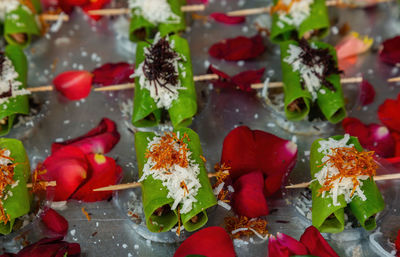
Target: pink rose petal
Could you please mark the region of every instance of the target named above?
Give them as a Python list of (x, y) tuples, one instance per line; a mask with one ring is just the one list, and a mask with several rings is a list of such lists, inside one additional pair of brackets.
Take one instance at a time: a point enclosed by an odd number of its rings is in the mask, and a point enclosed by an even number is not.
[(287, 248), (290, 251), (291, 255), (307, 255), (308, 253), (307, 248), (301, 243), (295, 239), (283, 233), (278, 232), (276, 237), (280, 245)]
[(363, 79), (363, 80), (360, 85), (360, 101), (362, 106), (368, 105), (372, 103), (374, 101), (375, 95), (376, 94), (374, 88), (367, 80)]
[(245, 16), (229, 16), (223, 13), (220, 13), (217, 12), (210, 14), (210, 17), (214, 19), (215, 21), (226, 24), (231, 24), (229, 25), (235, 24), (239, 24), (245, 22), (246, 18)]
[(339, 257), (339, 256), (331, 247), (322, 236), (320, 232), (313, 226), (309, 226), (305, 231), (301, 237), (300, 240), (301, 244), (302, 243), (306, 246), (308, 250), (310, 255), (312, 255), (322, 257)]

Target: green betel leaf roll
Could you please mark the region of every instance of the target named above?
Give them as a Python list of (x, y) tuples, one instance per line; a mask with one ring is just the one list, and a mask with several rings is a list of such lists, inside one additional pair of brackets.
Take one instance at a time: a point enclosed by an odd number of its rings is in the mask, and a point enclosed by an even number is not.
[[(161, 38), (152, 45), (146, 42), (139, 42), (137, 46), (136, 57), (135, 88), (134, 103), (132, 121), (133, 125), (139, 127), (148, 127), (157, 125), (161, 120), (163, 110), (168, 112), (172, 125), (176, 128), (189, 126), (192, 121), (192, 117), (197, 113), (197, 104), (195, 87), (193, 77), (189, 46), (186, 40), (176, 35), (172, 35), (169, 39)], [(157, 54), (161, 46), (163, 50), (170, 49), (163, 55)], [(161, 56), (173, 56), (169, 60)], [(164, 64), (166, 65), (151, 65), (152, 63)]]
[[(333, 195), (323, 195), (319, 192), (323, 185), (320, 184), (317, 174), (327, 165), (323, 159), (326, 154), (323, 149), (330, 145), (334, 148), (345, 148), (349, 149), (354, 146), (356, 152), (360, 153), (364, 151), (357, 138), (346, 135), (344, 136), (334, 136), (326, 140), (320, 139), (314, 142), (311, 148), (310, 162), (312, 179), (316, 179), (311, 183), (313, 205), (312, 206), (312, 224), (322, 232), (328, 232), (333, 233), (342, 231), (344, 228), (344, 208), (348, 206), (351, 212), (365, 230), (372, 230), (376, 228), (376, 222), (375, 218), (376, 214), (383, 210), (385, 206), (383, 199), (372, 177), (358, 178), (360, 182), (358, 189), (353, 189), (354, 183), (350, 184), (351, 188), (346, 191), (341, 191), (337, 193), (337, 204), (334, 203)], [(343, 177), (340, 183), (347, 183)], [(335, 186), (329, 190), (335, 191)], [(371, 163), (375, 164), (371, 156)], [(355, 194), (344, 195), (350, 192)], [(331, 151), (330, 155), (334, 155)]]
[(310, 112), (310, 108), (320, 108), (316, 111), (321, 113), (322, 117), (332, 123), (338, 123), (346, 117), (345, 103), (340, 80), (340, 72), (338, 69), (335, 49), (328, 44), (320, 42), (313, 42), (309, 43), (303, 39), (298, 41), (288, 41), (280, 44), (281, 52), (281, 63), (283, 76), (285, 113), (288, 120), (298, 121), (306, 118)]
[[(27, 6), (20, 4), (16, 9), (11, 11), (6, 14), (4, 21), (4, 36), (9, 45), (13, 45), (15, 44), (24, 47), (28, 46), (30, 43), (33, 35), (40, 35), (40, 30), (38, 22), (35, 14), (36, 10), (30, 10)], [(36, 7), (37, 4), (32, 6)]]
[[(0, 150), (8, 149), (10, 153), (9, 155), (13, 160), (10, 162), (15, 165), (13, 171), (14, 172), (13, 179), (14, 183), (11, 185), (7, 185), (1, 195), (3, 195), (0, 200), (6, 215), (9, 215), (9, 220), (5, 223), (2, 218), (0, 222), (0, 234), (9, 234), (12, 230), (16, 218), (18, 218), (26, 214), (30, 211), (30, 196), (26, 185), (30, 175), (30, 169), (29, 160), (22, 144), (19, 140), (4, 138), (0, 138)], [(4, 151), (1, 155), (5, 155)], [(0, 157), (4, 161), (4, 157)]]
[[(142, 198), (147, 227), (152, 232), (163, 232), (171, 230), (178, 223), (184, 226), (186, 230), (191, 231), (197, 230), (207, 222), (208, 218), (205, 210), (216, 204), (216, 200), (213, 194), (211, 186), (201, 157), (202, 152), (199, 139), (196, 133), (190, 129), (186, 128), (182, 128), (174, 131), (174, 133), (167, 133), (162, 136), (158, 136), (151, 132), (137, 132), (135, 135), (135, 144), (139, 171), (140, 181), (142, 184)], [(187, 162), (187, 167), (180, 166)], [(177, 149), (173, 147), (178, 147), (181, 151), (170, 149)], [(167, 158), (168, 154), (174, 158)], [(163, 157), (159, 157), (161, 152)]]
[[(303, 0), (294, 3), (290, 9), (289, 13), (286, 11), (288, 7), (277, 2), (283, 2), (280, 0), (274, 0), (274, 6), (272, 9), (273, 14), (272, 17), (272, 24), (270, 37), (272, 42), (279, 43), (293, 39), (299, 39), (303, 37), (310, 38), (324, 38), (329, 32), (329, 26), (330, 26), (327, 8), (324, 0)], [(291, 13), (297, 13), (294, 15)]]
[[(0, 85), (7, 87), (0, 95), (0, 101), (4, 101), (0, 105), (0, 137), (8, 134), (13, 125), (16, 114), (29, 114), (29, 108), (28, 93), (22, 89), (26, 88), (27, 70), (27, 60), (25, 54), (19, 46), (15, 45), (8, 45), (5, 49), (4, 54), (6, 58), (2, 61), (3, 68), (0, 76), (2, 80), (5, 74), (12, 71), (14, 67), (16, 75), (15, 81), (0, 81)], [(10, 64), (14, 66), (10, 68)]]
[(130, 41), (137, 42), (147, 40), (153, 36), (155, 32), (160, 32), (162, 37), (164, 36), (177, 33), (185, 30), (186, 26), (185, 16), (181, 9), (182, 6), (186, 4), (186, 0), (166, 0), (161, 2), (161, 6), (153, 6), (147, 5), (145, 10), (143, 6), (144, 1), (140, 0), (130, 0), (130, 6), (132, 9), (132, 16), (130, 24)]

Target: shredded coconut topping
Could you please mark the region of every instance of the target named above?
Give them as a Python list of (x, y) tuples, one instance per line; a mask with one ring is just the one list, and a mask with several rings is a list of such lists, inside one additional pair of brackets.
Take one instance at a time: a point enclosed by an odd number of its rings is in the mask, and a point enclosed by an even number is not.
[(30, 94), (30, 91), (25, 89), (19, 89), (22, 83), (16, 80), (19, 75), (16, 71), (10, 59), (9, 59), (2, 53), (0, 53), (0, 104), (8, 102), (10, 98), (15, 97), (19, 95), (25, 95)]
[(139, 83), (141, 87), (150, 91), (150, 95), (154, 100), (158, 108), (162, 108), (169, 109), (171, 106), (173, 101), (177, 99), (179, 95), (179, 90), (186, 89), (181, 86), (181, 82), (179, 78), (179, 71), (185, 72), (184, 68), (179, 68), (179, 63), (183, 58), (173, 50), (174, 46), (174, 41), (170, 42), (168, 38), (161, 38), (158, 32), (153, 45), (145, 49), (145, 60), (140, 64), (131, 77), (139, 77)]
[(143, 170), (143, 174), (139, 181), (140, 182), (144, 180), (151, 175), (154, 179), (161, 180), (163, 185), (168, 189), (168, 197), (173, 199), (174, 201), (171, 207), (172, 210), (179, 208), (180, 213), (185, 214), (192, 210), (192, 206), (194, 202), (197, 202), (196, 196), (198, 191), (201, 186), (198, 176), (200, 172), (199, 166), (194, 160), (190, 158), (192, 153), (189, 150), (187, 145), (184, 140), (190, 140), (185, 133), (181, 138), (174, 133), (165, 133), (163, 136), (155, 136), (148, 144), (149, 148), (146, 154), (147, 161), (144, 166)]
[(352, 198), (355, 196), (359, 196), (364, 201), (367, 199), (360, 187), (363, 183), (361, 181), (375, 175), (377, 165), (375, 163), (373, 157), (373, 152), (358, 152), (355, 148), (353, 144), (347, 144), (350, 138), (350, 137), (347, 133), (343, 139), (337, 140), (330, 138), (328, 140), (320, 141), (320, 147), (317, 151), (325, 155), (322, 159), (322, 168), (315, 176), (319, 183), (322, 186), (319, 192), (324, 197), (332, 197), (334, 206), (340, 205), (338, 201), (338, 196), (343, 195), (347, 203), (351, 202)]
[(173, 13), (169, 4), (166, 0), (129, 0), (129, 8), (134, 9), (135, 14), (143, 16), (147, 20), (153, 24), (157, 25), (161, 23), (180, 23), (180, 17)]
[(5, 19), (6, 14), (12, 11), (13, 11), (18, 8), (20, 4), (19, 0), (0, 0), (0, 21), (4, 21)]
[(279, 17), (279, 20), (284, 22), (289, 25), (293, 25), (299, 27), (302, 22), (308, 17), (309, 17), (311, 9), (311, 5), (313, 4), (314, 0), (279, 0), (278, 2), (271, 10), (272, 13), (278, 13)]

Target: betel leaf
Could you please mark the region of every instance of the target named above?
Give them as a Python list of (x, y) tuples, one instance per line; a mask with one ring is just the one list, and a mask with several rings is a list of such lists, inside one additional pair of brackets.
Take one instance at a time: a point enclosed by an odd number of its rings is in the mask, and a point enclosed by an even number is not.
[[(16, 114), (29, 114), (29, 103), (27, 95), (19, 95), (21, 96), (12, 97), (6, 102), (0, 105), (0, 120), (6, 118), (7, 118), (6, 124), (0, 126), (0, 136), (3, 136), (9, 133), (13, 125)], [(26, 88), (27, 70), (27, 61), (26, 57), (24, 53), (20, 47), (16, 45), (8, 45), (5, 49), (5, 54), (11, 61), (15, 69), (19, 76), (18, 76), (17, 80), (21, 82), (22, 84), (20, 88)]]
[(3, 200), (3, 206), (5, 211), (10, 217), (10, 221), (6, 224), (0, 222), (0, 234), (7, 234), (12, 231), (12, 227), (16, 218), (20, 217), (26, 214), (30, 211), (30, 198), (28, 190), (26, 185), (30, 175), (30, 169), (29, 160), (25, 151), (23, 144), (19, 140), (15, 139), (4, 138), (0, 138), (0, 150), (5, 148), (11, 151), (10, 156), (14, 159), (13, 163), (17, 164), (14, 169), (14, 175), (13, 180), (19, 182), (15, 187), (7, 186), (6, 191), (8, 195), (7, 199)]
[[(20, 47), (25, 47), (29, 45), (31, 41), (33, 35), (40, 35), (40, 30), (36, 20), (35, 14), (32, 13), (26, 6), (20, 5), (18, 8), (6, 14), (4, 22), (4, 36), (7, 42), (12, 45), (16, 44), (22, 46)], [(26, 38), (25, 43), (19, 43), (11, 36), (14, 34), (25, 34)]]

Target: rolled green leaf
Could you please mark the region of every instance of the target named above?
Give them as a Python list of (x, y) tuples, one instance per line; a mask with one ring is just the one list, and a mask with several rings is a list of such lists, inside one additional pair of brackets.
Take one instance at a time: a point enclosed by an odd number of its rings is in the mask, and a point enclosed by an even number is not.
[[(201, 227), (207, 222), (208, 218), (206, 213), (206, 209), (216, 204), (216, 200), (213, 194), (211, 186), (204, 165), (204, 163), (200, 157), (202, 152), (198, 135), (190, 129), (186, 128), (182, 128), (175, 131), (181, 135), (187, 134), (190, 140), (184, 140), (192, 154), (190, 158), (194, 160), (199, 166), (200, 170), (198, 177), (201, 185), (195, 197), (198, 200), (192, 204), (192, 210), (187, 213), (180, 215), (182, 223), (186, 230), (193, 231)], [(178, 220), (177, 210), (170, 210), (161, 216), (154, 215), (154, 212), (161, 207), (167, 205), (172, 206), (174, 200), (168, 197), (168, 191), (166, 187), (162, 185), (162, 181), (154, 179), (152, 176), (148, 176), (142, 183), (142, 196), (144, 212), (146, 217), (146, 225), (151, 232), (164, 232), (169, 230), (177, 224)], [(148, 148), (149, 141), (156, 135), (151, 132), (137, 132), (135, 135), (135, 145), (140, 177), (143, 175), (143, 169), (144, 165), (147, 161), (145, 154)], [(190, 221), (196, 216), (196, 222)]]
[(158, 30), (160, 32), (161, 36), (165, 36), (171, 34), (177, 33), (185, 30), (186, 26), (185, 16), (183, 12), (181, 11), (181, 7), (186, 4), (186, 0), (167, 0), (171, 8), (171, 11), (179, 17), (180, 17), (180, 23), (168, 23), (154, 24), (149, 21), (141, 15), (136, 15), (136, 8), (132, 9), (132, 16), (130, 24), (130, 29), (129, 33), (131, 41), (136, 42), (147, 40)]
[[(179, 90), (179, 95), (177, 99), (173, 101), (171, 106), (168, 111), (172, 123), (174, 127), (182, 127), (189, 126), (192, 121), (192, 117), (197, 113), (197, 105), (195, 87), (193, 77), (189, 46), (186, 40), (176, 35), (172, 35), (169, 39), (170, 42), (174, 41), (174, 50), (184, 58), (180, 62), (183, 67), (178, 67), (179, 71), (179, 78), (181, 85), (184, 89)], [(132, 120), (133, 125), (139, 127), (148, 127), (158, 125), (161, 119), (162, 110), (158, 108), (156, 103), (150, 95), (150, 91), (140, 87), (139, 79), (135, 79), (135, 87), (134, 104)], [(136, 69), (145, 59), (144, 50), (151, 45), (146, 42), (139, 42), (137, 46), (136, 57)]]
[[(31, 41), (32, 35), (40, 35), (40, 30), (34, 13), (30, 12), (32, 11), (27, 7), (21, 4), (18, 8), (6, 14), (4, 22), (4, 36), (7, 42), (11, 45), (20, 45), (21, 47), (25, 47), (29, 45)], [(23, 43), (18, 42), (11, 36), (15, 34), (22, 34), (26, 37)]]
[(310, 156), (311, 176), (313, 181), (310, 186), (312, 193), (312, 225), (316, 227), (320, 232), (333, 233), (337, 233), (343, 231), (345, 223), (344, 216), (344, 209), (347, 205), (347, 204), (343, 195), (338, 196), (338, 200), (339, 206), (333, 205), (333, 201), (332, 197), (323, 197), (318, 194), (320, 188), (322, 187), (316, 179), (315, 181), (315, 174), (319, 172), (322, 168), (322, 161), (321, 161), (324, 156), (325, 155), (317, 150), (321, 147), (320, 146), (319, 142), (326, 139), (321, 139), (314, 141), (311, 147)]
[[(310, 111), (312, 104), (312, 97), (310, 93), (306, 88), (302, 88), (301, 81), (301, 75), (299, 71), (294, 71), (292, 66), (283, 60), (289, 55), (288, 50), (290, 45), (299, 45), (297, 41), (288, 41), (280, 44), (281, 50), (281, 62), (284, 87), (284, 94), (285, 112), (287, 119), (297, 121), (306, 118)], [(316, 102), (322, 113), (327, 120), (332, 123), (338, 123), (346, 117), (345, 103), (339, 75), (337, 74), (333, 74), (325, 78), (331, 83), (335, 89), (334, 91), (328, 88), (323, 84), (317, 93), (317, 98)], [(331, 45), (321, 42), (311, 42), (320, 49), (329, 49), (330, 53), (337, 64), (336, 50)], [(299, 103), (301, 104), (296, 104), (297, 108), (293, 108), (293, 103)]]
[[(284, 86), (284, 94), (285, 114), (288, 120), (292, 120), (296, 121), (304, 119), (309, 113), (312, 100), (312, 96), (307, 90), (302, 88), (301, 83), (301, 79), (300, 75), (298, 71), (293, 71), (293, 67), (288, 63), (283, 60), (289, 55), (288, 50), (290, 45), (298, 45), (297, 41), (288, 41), (280, 44), (281, 54), (281, 64), (283, 77), (282, 79)], [(298, 105), (299, 109), (293, 109), (289, 106), (293, 103), (297, 101), (303, 104)]]
[[(289, 24), (280, 19), (278, 13), (274, 13), (272, 17), (272, 22), (271, 33), (270, 37), (273, 42), (278, 43), (286, 41), (292, 39), (298, 39), (310, 33), (314, 37), (319, 38), (323, 38), (328, 34), (330, 25), (329, 20), (328, 12), (326, 7), (325, 0), (314, 0), (310, 7), (310, 14), (298, 27)], [(274, 0), (274, 5), (278, 4), (278, 0)]]
[[(19, 95), (11, 98), (6, 102), (0, 105), (0, 120), (6, 119), (6, 123), (0, 126), (0, 136), (3, 136), (9, 133), (13, 125), (16, 114), (29, 114), (29, 103), (27, 95)], [(22, 83), (21, 88), (26, 88), (27, 70), (27, 61), (26, 57), (24, 53), (20, 47), (16, 45), (8, 45), (5, 49), (5, 55), (10, 59), (13, 64), (16, 71), (20, 76), (16, 79)]]
[(0, 150), (5, 148), (11, 151), (10, 157), (11, 157), (15, 160), (12, 162), (17, 164), (14, 169), (14, 173), (13, 180), (19, 183), (15, 186), (7, 186), (6, 189), (7, 195), (9, 195), (6, 200), (1, 200), (6, 214), (10, 215), (10, 221), (5, 224), (4, 222), (0, 223), (0, 234), (8, 234), (11, 232), (16, 218), (18, 218), (26, 214), (30, 211), (30, 198), (28, 190), (26, 185), (30, 175), (30, 169), (29, 160), (26, 153), (22, 143), (18, 140), (5, 138), (0, 138)]
[[(312, 210), (312, 224), (322, 232), (328, 232), (333, 233), (342, 231), (344, 228), (344, 209), (347, 205), (343, 195), (339, 195), (338, 198), (339, 206), (333, 206), (332, 196), (323, 198), (317, 195), (321, 186), (318, 181), (314, 181), (311, 185), (313, 201)], [(384, 209), (385, 205), (382, 197), (373, 179), (369, 178), (362, 181), (360, 188), (363, 192), (366, 198), (365, 202), (357, 195), (354, 196), (349, 204), (350, 209), (352, 213), (363, 227), (367, 230), (372, 230), (376, 228), (376, 224), (375, 215)], [(312, 144), (310, 158), (312, 179), (315, 179), (315, 174), (322, 169), (322, 164), (321, 160), (325, 155), (317, 151), (320, 146), (319, 142), (325, 139), (319, 139)], [(348, 145), (353, 144), (357, 151), (364, 151), (357, 138), (355, 137), (351, 137), (347, 143)], [(344, 136), (334, 136), (333, 139), (338, 140), (342, 139)]]

